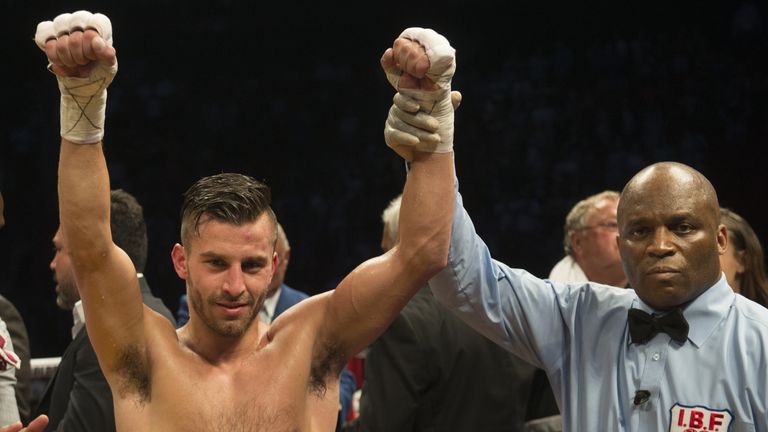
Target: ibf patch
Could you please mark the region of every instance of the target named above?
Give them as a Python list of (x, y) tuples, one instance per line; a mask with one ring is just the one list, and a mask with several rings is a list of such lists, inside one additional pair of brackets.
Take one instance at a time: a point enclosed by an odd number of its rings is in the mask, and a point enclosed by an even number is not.
[(726, 409), (720, 410), (715, 410), (700, 406), (687, 406), (679, 404), (675, 404), (671, 409), (671, 422), (669, 432), (729, 432), (733, 417), (730, 411)]

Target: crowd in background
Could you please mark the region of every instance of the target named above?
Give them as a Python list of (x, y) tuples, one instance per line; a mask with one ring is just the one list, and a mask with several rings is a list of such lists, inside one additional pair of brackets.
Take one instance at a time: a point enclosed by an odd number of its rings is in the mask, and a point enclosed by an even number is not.
[[(466, 97), (457, 114), (457, 168), (475, 224), (497, 258), (524, 267), (542, 277), (561, 256), (562, 217), (579, 198), (600, 190), (620, 188), (635, 171), (653, 161), (677, 160), (698, 168), (714, 182), (722, 202), (751, 221), (760, 238), (768, 238), (762, 193), (765, 156), (760, 155), (768, 137), (768, 52), (766, 10), (756, 2), (741, 2), (695, 11), (675, 10), (664, 21), (623, 27), (617, 23), (586, 29), (574, 38), (567, 31), (547, 32), (539, 27), (548, 17), (530, 21), (529, 38), (520, 27), (503, 27), (510, 9), (462, 24), (458, 17), (446, 18), (423, 14), (407, 23), (440, 26), (449, 37), (454, 33), (462, 60), (454, 84)], [(158, 296), (174, 311), (183, 288), (169, 264), (170, 246), (178, 240), (177, 212), (183, 191), (198, 177), (224, 171), (244, 172), (267, 182), (273, 190), (275, 212), (293, 240), (292, 270), (287, 283), (311, 294), (330, 289), (359, 262), (378, 253), (379, 210), (401, 189), (406, 167), (384, 147), (381, 132), (390, 91), (379, 70), (377, 53), (401, 22), (378, 20), (363, 34), (343, 43), (368, 46), (369, 57), (349, 59), (337, 45), (345, 33), (320, 19), (298, 18), (292, 31), (268, 22), (252, 31), (253, 17), (242, 18), (241, 27), (228, 25), (228, 16), (214, 14), (192, 33), (211, 37), (202, 43), (215, 43), (217, 35), (243, 39), (245, 49), (222, 53), (222, 64), (195, 64), (194, 49), (181, 41), (152, 45), (135, 33), (124, 33), (114, 42), (126, 64), (116, 85), (110, 88), (109, 121), (105, 143), (113, 185), (130, 191), (143, 203), (149, 230), (150, 253), (145, 275)], [(2, 146), (8, 226), (0, 235), (5, 247), (0, 249), (0, 291), (15, 303), (28, 324), (33, 357), (58, 356), (68, 341), (71, 316), (56, 310), (50, 271), (51, 238), (57, 227), (56, 178), (58, 114), (49, 102), (55, 95), (53, 86), (37, 87), (45, 73), (27, 36), (43, 10), (27, 11), (15, 6), (30, 21), (16, 23), (19, 57), (27, 69), (8, 71), (15, 87), (2, 117)], [(140, 14), (115, 5), (114, 20), (136, 20)], [(148, 21), (143, 31), (160, 28), (170, 12)], [(185, 10), (180, 19), (200, 20), (203, 12)], [(586, 20), (590, 10), (573, 16), (574, 21)], [(255, 155), (268, 146), (268, 161)], [(360, 29), (359, 18), (346, 24)]]

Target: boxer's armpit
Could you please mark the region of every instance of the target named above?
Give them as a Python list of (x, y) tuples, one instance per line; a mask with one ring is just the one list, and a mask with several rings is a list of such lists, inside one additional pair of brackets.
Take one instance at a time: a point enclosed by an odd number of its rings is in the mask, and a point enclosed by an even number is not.
[(117, 373), (119, 381), (116, 397), (124, 398), (132, 394), (138, 396), (139, 403), (145, 403), (150, 401), (151, 395), (151, 386), (149, 366), (147, 360), (146, 353), (141, 349), (134, 345), (122, 347), (118, 356)]
[(310, 392), (320, 397), (324, 395), (327, 390), (327, 380), (332, 379), (338, 379), (347, 360), (342, 353), (340, 347), (333, 343), (325, 343), (320, 348), (314, 359), (311, 367), (308, 388)]

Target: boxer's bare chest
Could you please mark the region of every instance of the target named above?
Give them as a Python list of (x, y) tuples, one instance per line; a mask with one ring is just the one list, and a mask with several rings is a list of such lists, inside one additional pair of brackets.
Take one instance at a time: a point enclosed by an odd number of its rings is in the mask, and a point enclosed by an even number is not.
[(318, 396), (308, 388), (311, 365), (309, 352), (293, 350), (289, 353), (273, 349), (261, 351), (233, 362), (215, 365), (181, 356), (174, 362), (160, 361), (154, 364), (151, 385), (151, 398), (143, 402), (129, 396), (116, 403), (116, 414), (119, 431), (215, 431), (239, 432), (262, 431), (292, 431), (307, 430), (313, 404), (312, 399)]

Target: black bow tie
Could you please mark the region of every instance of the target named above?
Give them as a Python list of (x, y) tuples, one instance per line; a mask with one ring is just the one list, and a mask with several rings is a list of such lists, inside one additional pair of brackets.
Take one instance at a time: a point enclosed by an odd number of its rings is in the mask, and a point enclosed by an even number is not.
[(689, 326), (680, 308), (674, 310), (662, 316), (651, 315), (639, 309), (633, 308), (628, 311), (628, 322), (630, 335), (633, 343), (645, 344), (660, 332), (666, 333), (677, 342), (682, 343), (686, 341), (689, 329)]

